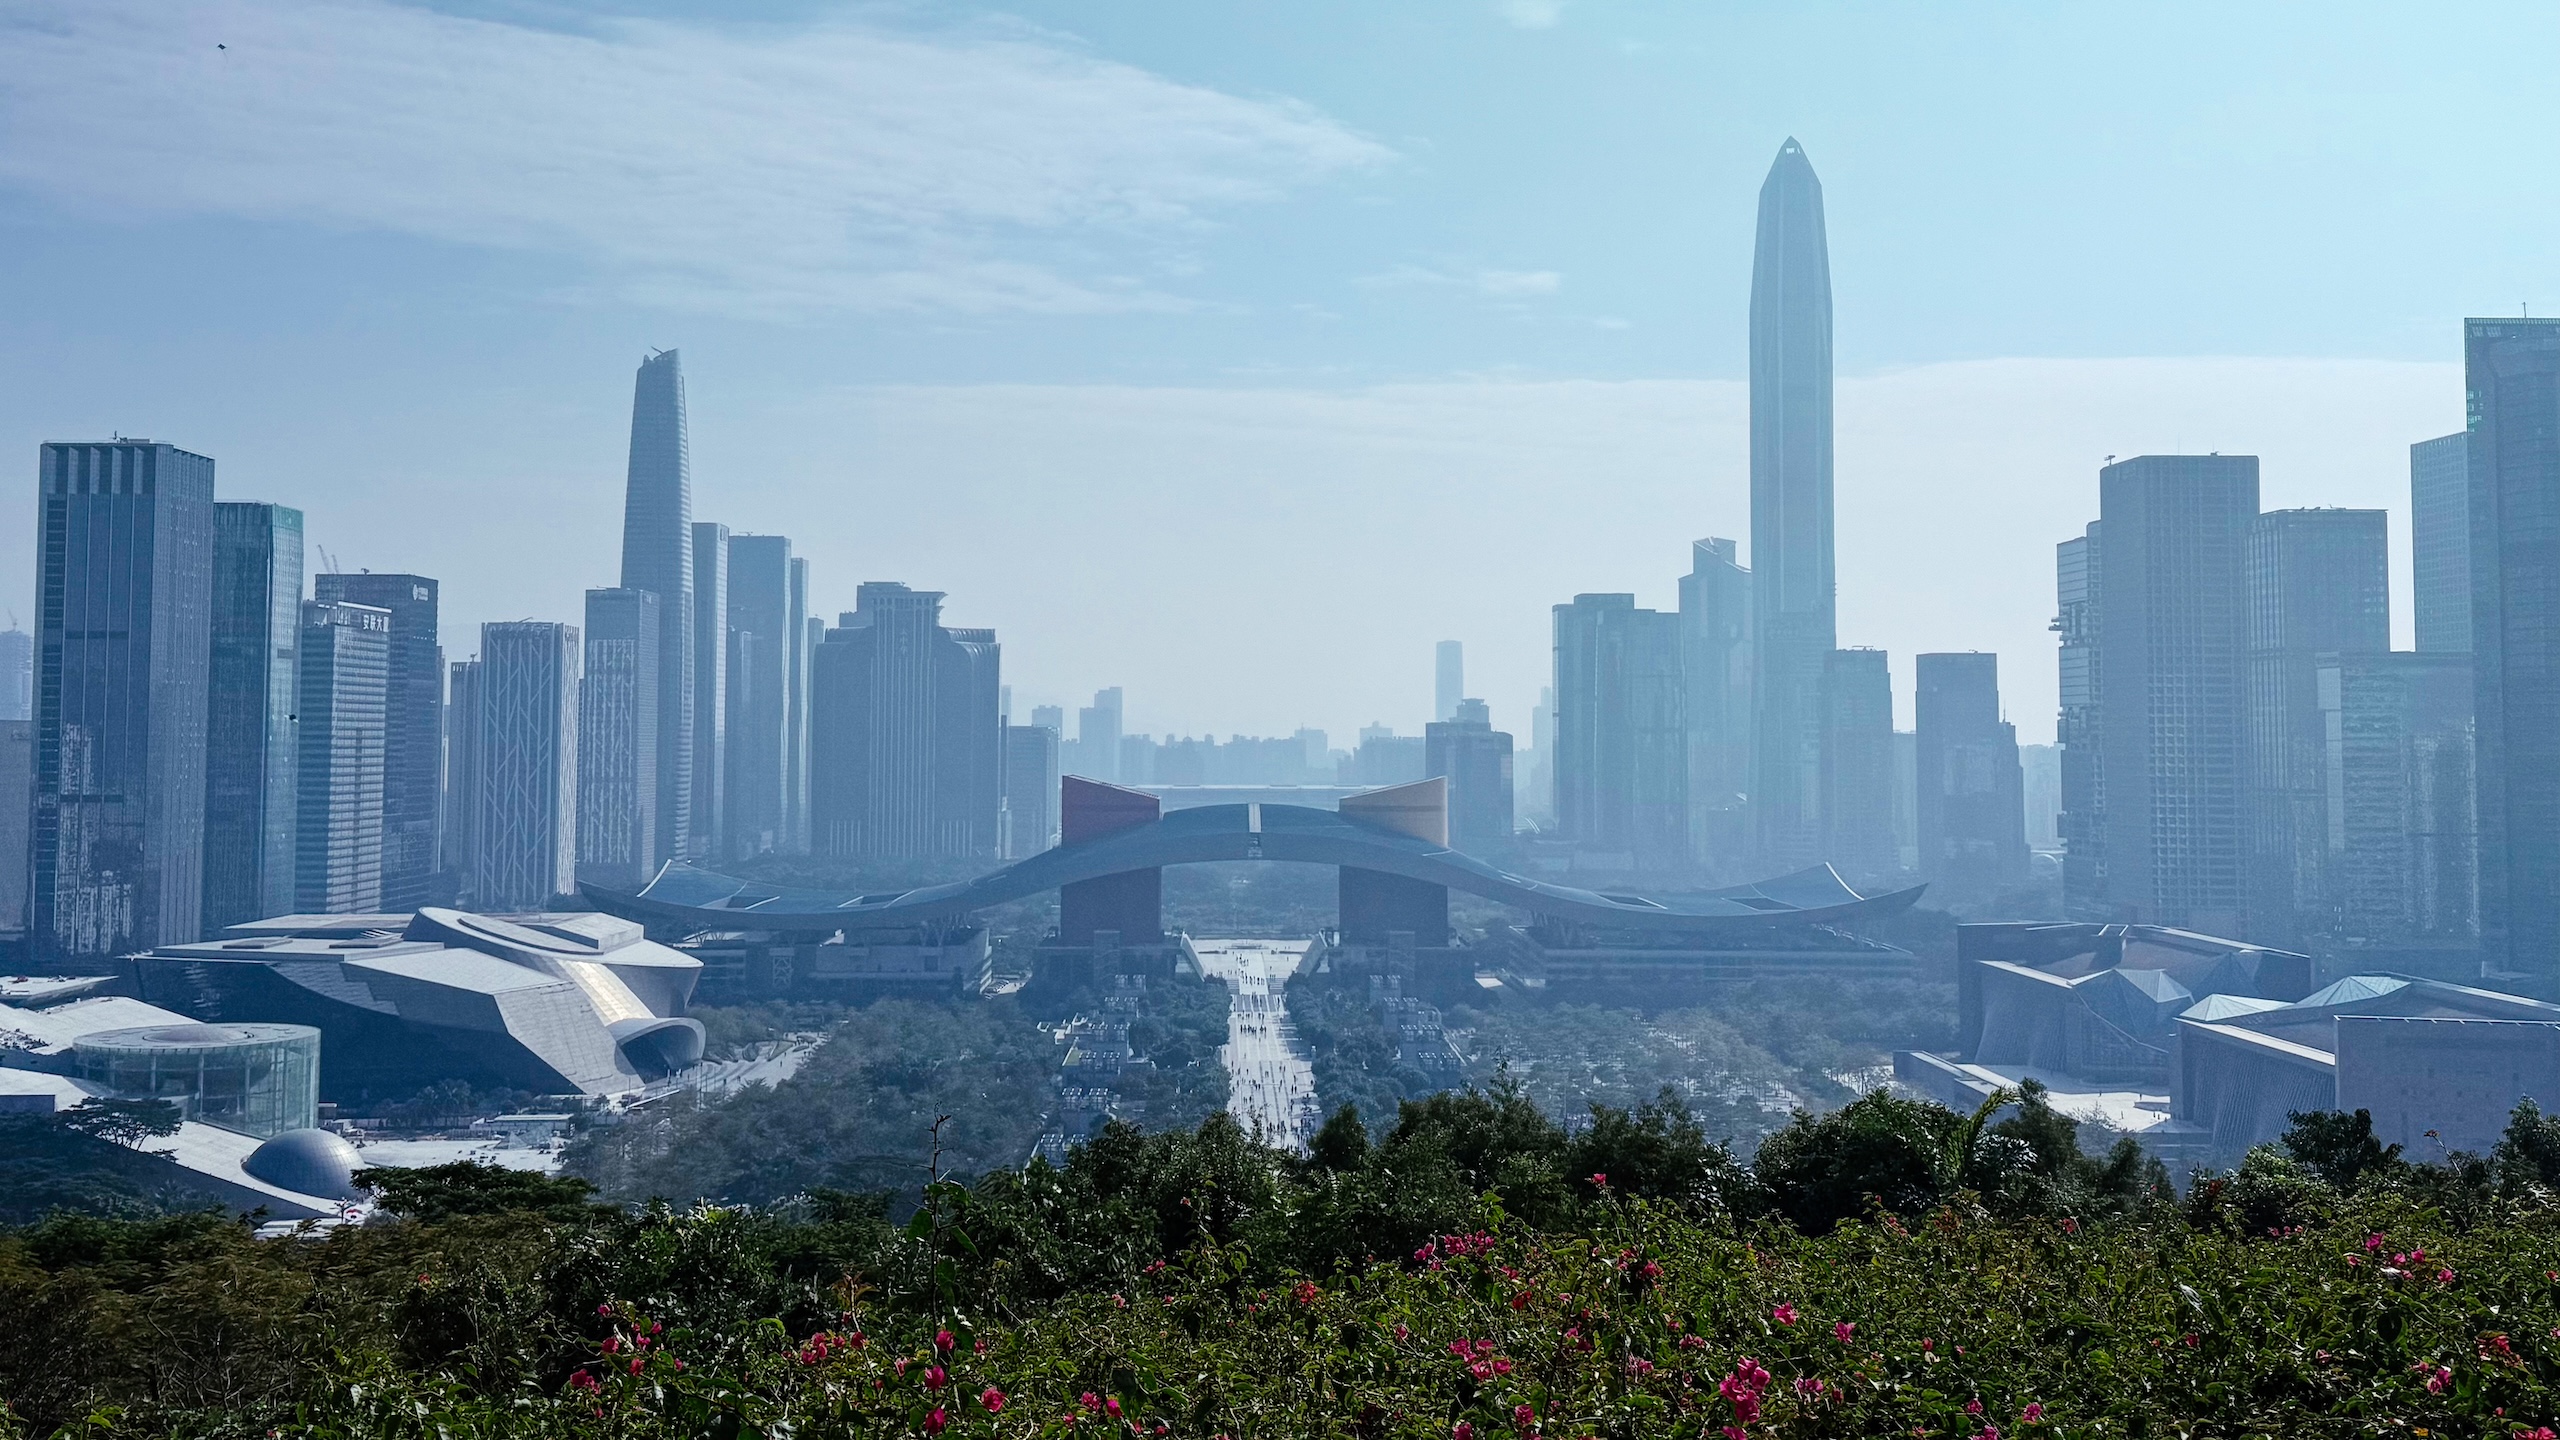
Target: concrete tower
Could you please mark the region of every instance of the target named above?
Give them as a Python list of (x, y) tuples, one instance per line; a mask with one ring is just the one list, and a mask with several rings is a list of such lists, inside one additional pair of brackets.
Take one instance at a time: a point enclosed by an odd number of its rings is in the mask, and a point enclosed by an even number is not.
[(1832, 312), (1821, 186), (1800, 145), (1792, 137), (1783, 144), (1760, 193), (1750, 315), (1751, 555), (1756, 764), (1751, 794), (1763, 860), (1783, 868), (1820, 861), (1826, 826), (1821, 813), (1823, 676), (1836, 642), (1833, 545), (1833, 401)]
[(694, 539), (690, 518), (690, 475), (685, 393), (677, 351), (651, 353), (641, 364), (636, 379), (629, 454), (621, 587), (659, 595), (657, 717), (659, 762), (650, 803), (653, 862), (677, 856), (692, 833), (694, 749), (693, 669)]

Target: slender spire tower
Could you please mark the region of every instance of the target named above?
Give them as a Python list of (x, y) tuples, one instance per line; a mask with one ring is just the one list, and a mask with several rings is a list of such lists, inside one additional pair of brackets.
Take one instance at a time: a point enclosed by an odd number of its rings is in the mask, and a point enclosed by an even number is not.
[(659, 596), (655, 817), (652, 865), (681, 855), (689, 834), (693, 767), (693, 585), (689, 455), (685, 393), (678, 352), (669, 350), (648, 355), (637, 372), (630, 441), (621, 576), (622, 589), (651, 591)]
[(1750, 314), (1750, 452), (1756, 754), (1752, 798), (1763, 861), (1789, 867), (1817, 863), (1822, 857), (1821, 688), (1826, 659), (1836, 645), (1833, 521), (1833, 397), (1832, 314), (1822, 189), (1800, 145), (1791, 137), (1783, 144), (1760, 192)]

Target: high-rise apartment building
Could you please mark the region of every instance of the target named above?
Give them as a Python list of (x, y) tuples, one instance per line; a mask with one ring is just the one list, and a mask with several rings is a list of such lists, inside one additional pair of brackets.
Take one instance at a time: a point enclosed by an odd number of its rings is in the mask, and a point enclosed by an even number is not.
[(1554, 608), (1555, 800), (1558, 829), (1599, 868), (1661, 873), (1683, 871), (1690, 863), (1682, 639), (1678, 615), (1637, 609), (1631, 594), (1585, 594)]
[(731, 655), (724, 742), (727, 771), (723, 804), (729, 854), (740, 857), (784, 849), (786, 840), (786, 758), (790, 739), (791, 657), (800, 642), (800, 625), (791, 611), (791, 544), (786, 537), (736, 534), (729, 541), (727, 606)]
[(2467, 319), (2466, 323), (2470, 563), (2482, 950), (2490, 966), (2547, 977), (2560, 969), (2560, 319)]
[(656, 872), (660, 756), (658, 752), (662, 605), (656, 592), (615, 588), (588, 590), (585, 601), (583, 670), (578, 702), (577, 873), (579, 880), (632, 890), (646, 884)]
[(2413, 588), (2416, 650), (2426, 653), (2469, 655), (2471, 651), (2471, 605), (2468, 434), (2456, 433), (2410, 446)]
[[(1120, 763), (1123, 732), (1123, 688), (1116, 686), (1096, 691), (1093, 705), (1079, 708), (1075, 754), (1061, 757), (1066, 772), (1117, 783), (1124, 780)], [(1125, 777), (1128, 783), (1139, 783), (1135, 777)]]
[(304, 564), (303, 516), (299, 510), (272, 504), (216, 502), (207, 716), (205, 828), (202, 929), (207, 935), (250, 920), (291, 913), (297, 909), (296, 878), (298, 668)]
[(1751, 572), (1736, 562), (1736, 544), (1731, 539), (1707, 538), (1693, 543), (1693, 571), (1679, 581), (1679, 610), (1682, 635), (1691, 850), (1702, 865), (1730, 880), (1741, 880), (1753, 857), (1749, 802), (1753, 762)]
[(1455, 718), (1457, 707), (1464, 697), (1464, 670), (1462, 642), (1451, 640), (1438, 641), (1435, 650), (1435, 678), (1433, 720), (1448, 721)]
[(581, 656), (579, 627), (553, 622), (521, 621), (483, 624), (478, 677), (478, 825), (469, 901), (476, 909), (502, 911), (534, 911), (575, 886), (578, 706)]
[[(692, 706), (694, 714), (691, 774), (690, 834), (685, 853), (696, 858), (726, 855), (725, 824), (726, 746), (729, 633), (727, 606), (729, 527), (713, 522), (696, 522), (692, 527), (694, 603), (689, 622), (694, 629)], [(685, 622), (661, 610), (661, 624)]]
[(1760, 192), (1750, 311), (1750, 462), (1755, 778), (1750, 790), (1763, 862), (1783, 870), (1820, 861), (1830, 832), (1821, 811), (1825, 673), (1837, 643), (1834, 588), (1832, 315), (1822, 189), (1799, 143), (1786, 140)]
[(483, 811), (480, 661), (476, 659), (451, 663), (444, 715), (445, 753), (444, 784), (439, 850), (443, 871), (461, 895), (470, 895), (477, 871), (478, 844)]
[(2325, 778), (2330, 804), (2322, 865), (2327, 908), (2316, 928), (2338, 947), (2392, 947), (2416, 940), (2463, 946), (2477, 935), (2478, 881), (2469, 657), (2460, 654), (2422, 652), (2323, 656), (2316, 681), (2326, 730)]
[(2061, 849), (2065, 914), (2078, 921), (2103, 921), (2113, 917), (2107, 893), (2104, 757), (2100, 742), (2101, 654), (2099, 645), (2102, 562), (2099, 525), (2093, 521), (2080, 536), (2057, 545), (2057, 616), (2053, 627), (2059, 636), (2057, 741), (2059, 806), (2055, 820)]
[(2097, 728), (2104, 782), (2105, 905), (2113, 918), (2229, 935), (2246, 924), (2247, 780), (2245, 724), (2248, 665), (2247, 571), (2251, 526), (2258, 512), (2258, 462), (2255, 456), (2145, 456), (2109, 465), (2101, 471), (2098, 649), (2103, 681)]
[(1826, 660), (1822, 691), (1820, 812), (1824, 825), (1823, 859), (1855, 882), (1869, 882), (1896, 874), (1901, 869), (1896, 830), (1898, 771), (1888, 654), (1875, 648), (1834, 650)]
[(439, 636), (439, 581), (430, 577), (404, 573), (330, 572), (314, 576), (314, 597), (320, 601), (350, 603), (381, 609), (390, 616), (386, 687), (386, 754), (383, 790), (382, 907), (387, 911), (411, 911), (436, 899), (439, 892), (442, 779), (444, 658)]
[(2018, 747), (2023, 783), (2025, 838), (2030, 851), (2049, 854), (2058, 851), (2061, 845), (2059, 821), (2062, 809), (2061, 748), (2057, 745), (2022, 745)]
[(34, 656), (32, 636), (13, 625), (0, 632), (0, 722), (32, 719), (33, 669)]
[(2331, 899), (2320, 892), (2331, 828), (2326, 758), (2328, 739), (2317, 682), (2322, 655), (2376, 655), (2390, 650), (2386, 511), (2303, 508), (2262, 513), (2251, 521), (2246, 579), (2248, 611), (2247, 765), (2249, 846), (2248, 939), (2295, 949), (2306, 932), (2320, 928)]
[(0, 633), (0, 934), (22, 934), (26, 924), (28, 850), (33, 753), (32, 696), (33, 690), (33, 643), (31, 635), (13, 625)]
[(1056, 843), (1059, 772), (1059, 737), (1054, 723), (1038, 723), (1036, 716), (1056, 713), (1054, 706), (1035, 709), (1035, 724), (1004, 726), (1004, 785), (1003, 858), (1016, 861), (1042, 852)]
[(690, 622), (697, 594), (693, 563), (695, 540), (690, 511), (689, 441), (684, 383), (678, 353), (671, 349), (646, 356), (636, 375), (628, 463), (621, 588), (654, 592), (660, 597), (658, 788), (652, 831), (653, 863), (678, 856), (691, 833), (695, 758), (693, 685), (695, 628)]
[(1004, 757), (999, 710), (1000, 650), (992, 630), (947, 628), (940, 623), (941, 592), (919, 592), (897, 582), (866, 582), (857, 588), (857, 609), (841, 617), (813, 658), (812, 813), (818, 852), (844, 858), (900, 860), (993, 856), (998, 852)]
[(1528, 757), (1521, 770), (1514, 800), (1518, 815), (1540, 829), (1551, 829), (1555, 822), (1555, 690), (1551, 683), (1541, 687), (1539, 699), (1532, 712)]
[(786, 725), (783, 766), (783, 819), (781, 848), (792, 853), (805, 853), (808, 848), (807, 790), (809, 665), (815, 645), (822, 642), (824, 625), (812, 626), (808, 608), (808, 566), (806, 558), (794, 556), (788, 562), (787, 624), (791, 647), (787, 658), (786, 695)]
[(1448, 782), (1448, 844), (1462, 852), (1483, 857), (1510, 845), (1514, 828), (1513, 736), (1493, 729), (1488, 706), (1480, 699), (1462, 698), (1454, 708), (1452, 718), (1425, 726), (1423, 778), (1444, 777)]
[(2001, 717), (1997, 655), (1972, 652), (1921, 654), (1915, 658), (1915, 785), (1919, 872), (1944, 891), (1937, 898), (1991, 897), (2026, 880), (2028, 856), (2024, 778), (2014, 726)]
[(43, 445), (38, 484), (34, 798), (31, 822), (30, 945), (39, 957), (98, 959), (198, 937), (201, 923), (214, 538), (214, 461), (167, 444), (123, 440)]
[(25, 931), (28, 919), (29, 825), (33, 774), (34, 728), (31, 720), (0, 720), (0, 935), (19, 936)]
[(382, 911), (388, 680), (392, 617), (386, 610), (350, 603), (320, 601), (301, 604), (297, 810), (294, 912), (309, 914), (372, 913)]

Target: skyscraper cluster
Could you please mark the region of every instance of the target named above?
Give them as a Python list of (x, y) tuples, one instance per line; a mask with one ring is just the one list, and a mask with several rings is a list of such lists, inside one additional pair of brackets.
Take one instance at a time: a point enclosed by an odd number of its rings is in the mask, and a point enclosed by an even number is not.
[(0, 779), (26, 824), (0, 826), (0, 927), (26, 926), (34, 953), (47, 958), (107, 957), (294, 910), (357, 913), (422, 902), (436, 891), (441, 719), (434, 580), (410, 575), (319, 574), (306, 597), (303, 516), (288, 506), (216, 499), (214, 461), (169, 444), (121, 439), (44, 445), (39, 455), (37, 628), (25, 645), (0, 644), (0, 702), (24, 691), (20, 718), (0, 722)]
[(2101, 469), (2099, 518), (2057, 550), (2061, 682), (2060, 781), (2066, 906), (2078, 917), (2209, 929), (2272, 945), (2369, 955), (2402, 967), (2518, 974), (2548, 971), (2560, 924), (2560, 651), (2548, 619), (2560, 610), (2560, 566), (2552, 522), (2560, 496), (2560, 322), (2519, 318), (2465, 321), (2467, 430), (2410, 446), (2415, 651), (2391, 650), (2385, 512), (2338, 509), (2259, 510), (2258, 460), (2247, 456), (2141, 456)]
[(378, 913), (455, 899), (489, 911), (542, 909), (584, 881), (637, 887), (674, 859), (723, 863), (812, 848), (859, 861), (995, 857), (1009, 844), (1049, 843), (1055, 824), (1024, 795), (1019, 839), (1000, 833), (1008, 789), (994, 634), (940, 625), (939, 595), (871, 584), (835, 631), (809, 614), (809, 567), (787, 540), (693, 520), (684, 380), (676, 352), (644, 358), (635, 381), (620, 584), (589, 591), (579, 622), (531, 619), (482, 625), (476, 654), (447, 667), (438, 637), (439, 582), (427, 576), (331, 570), (307, 577), (303, 515), (287, 505), (217, 500), (213, 459), (146, 440), (46, 444), (39, 459), (36, 629), (0, 631), (0, 787), (12, 823), (0, 824), (0, 930), (23, 930), (45, 959), (105, 958), (287, 913)]
[(1897, 880), (1910, 870), (1963, 896), (1986, 900), (2027, 879), (2021, 768), (2014, 730), (2000, 715), (1996, 656), (1921, 655), (1916, 733), (1895, 731), (1890, 660), (1882, 651), (1839, 643), (1834, 562), (1833, 317), (1822, 188), (1801, 145), (1787, 140), (1760, 190), (1750, 302), (1749, 565), (1727, 537), (1698, 540), (1673, 613), (1638, 608), (1631, 593), (1588, 593), (1553, 609), (1553, 681), (1538, 718), (1530, 804), (1551, 809), (1554, 833), (1570, 844), (1572, 865), (1599, 872), (1710, 877), (1730, 884), (1826, 863), (1860, 884)]
[(587, 591), (581, 625), (532, 621), (484, 627), (480, 657), (453, 666), (449, 705), (456, 739), (447, 752), (448, 832), (467, 900), (488, 909), (528, 909), (583, 882), (636, 889), (672, 860), (714, 866), (810, 852), (863, 863), (993, 858), (1003, 852), (1005, 743), (998, 699), (998, 649), (992, 633), (940, 626), (939, 596), (887, 581), (860, 586), (858, 606), (833, 630), (811, 612), (810, 567), (785, 536), (752, 534), (694, 517), (687, 395), (678, 352), (648, 354), (635, 375), (619, 585)]

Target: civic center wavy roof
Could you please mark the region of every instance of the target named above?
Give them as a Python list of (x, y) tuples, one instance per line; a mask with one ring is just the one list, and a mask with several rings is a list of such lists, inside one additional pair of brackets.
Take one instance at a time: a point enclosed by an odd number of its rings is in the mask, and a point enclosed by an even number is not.
[(1582, 889), (1515, 875), (1442, 845), (1331, 810), (1276, 804), (1230, 804), (1183, 809), (1143, 825), (1048, 851), (970, 880), (893, 892), (857, 895), (769, 886), (671, 861), (638, 893), (582, 883), (587, 898), (609, 913), (644, 922), (794, 932), (889, 928), (950, 919), (1075, 882), (1187, 863), (1260, 860), (1348, 866), (1439, 885), (1569, 922), (1614, 928), (1692, 933), (1835, 922), (1898, 911), (1912, 905), (1925, 886), (1865, 897), (1824, 864), (1746, 886), (1694, 893), (1652, 896)]

